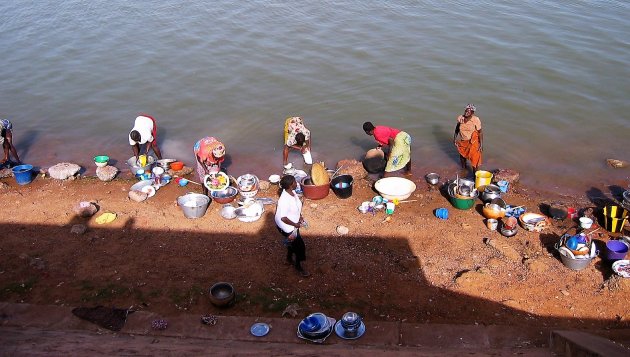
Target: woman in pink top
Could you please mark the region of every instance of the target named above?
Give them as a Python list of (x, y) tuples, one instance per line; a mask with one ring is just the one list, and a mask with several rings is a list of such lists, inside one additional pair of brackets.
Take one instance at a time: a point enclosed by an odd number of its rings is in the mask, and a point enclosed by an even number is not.
[(405, 132), (395, 128), (384, 126), (375, 126), (370, 122), (365, 122), (363, 125), (363, 129), (367, 135), (373, 136), (378, 143), (377, 149), (381, 149), (384, 146), (389, 146), (390, 150), (385, 171), (385, 177), (389, 173), (405, 168), (405, 175), (411, 175), (411, 158), (410, 151), (411, 139), (410, 135)]

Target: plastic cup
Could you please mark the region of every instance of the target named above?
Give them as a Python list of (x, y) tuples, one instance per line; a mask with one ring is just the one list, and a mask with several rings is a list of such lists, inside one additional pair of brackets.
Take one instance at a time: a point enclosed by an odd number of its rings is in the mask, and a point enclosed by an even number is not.
[(387, 202), (389, 203), (386, 203), (386, 214), (390, 215), (394, 213), (395, 208), (395, 204), (391, 202)]
[(498, 220), (496, 219), (487, 219), (486, 222), (487, 228), (491, 230), (496, 231), (498, 226)]

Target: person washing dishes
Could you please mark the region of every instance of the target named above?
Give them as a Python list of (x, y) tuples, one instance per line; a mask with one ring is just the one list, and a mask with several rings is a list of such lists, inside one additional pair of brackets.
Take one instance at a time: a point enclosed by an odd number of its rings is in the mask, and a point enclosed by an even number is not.
[(129, 134), (129, 143), (132, 147), (133, 152), (137, 163), (139, 158), (141, 149), (140, 145), (146, 145), (145, 155), (148, 156), (150, 148), (153, 148), (153, 150), (158, 159), (162, 159), (161, 153), (157, 145), (157, 126), (154, 118), (145, 114), (140, 114), (135, 120), (134, 126)]
[(0, 122), (0, 143), (2, 146), (4, 154), (2, 161), (0, 161), (0, 167), (9, 161), (11, 154), (15, 159), (17, 165), (21, 164), (21, 161), (13, 144), (12, 131), (12, 123), (7, 119), (2, 119)]
[[(224, 144), (213, 137), (205, 137), (196, 142), (193, 149), (197, 163), (197, 172), (200, 182), (204, 182), (205, 176), (211, 173), (218, 173), (221, 169), (221, 165), (225, 159), (226, 149)], [(203, 194), (208, 196), (208, 190), (203, 184)]]
[(388, 174), (405, 168), (405, 175), (411, 175), (411, 157), (410, 152), (411, 136), (405, 132), (395, 128), (384, 126), (375, 126), (370, 122), (365, 122), (363, 125), (363, 129), (367, 135), (374, 136), (374, 137), (378, 144), (377, 149), (382, 149), (382, 146), (389, 146), (390, 150), (387, 160), (384, 176), (388, 176)]
[(298, 150), (302, 153), (305, 163), (309, 165), (313, 163), (311, 153), (311, 136), (310, 131), (305, 126), (301, 117), (290, 117), (286, 119), (284, 129), (284, 140), (283, 161), (283, 165), (287, 165), (288, 161), (289, 150)]
[(458, 116), (453, 138), (453, 142), (459, 152), (460, 158), (461, 168), (466, 169), (467, 159), (471, 162), (472, 169), (474, 174), (478, 170), (482, 162), (483, 140), (482, 125), (479, 117), (474, 115), (476, 109), (473, 104), (467, 104), (463, 115)]

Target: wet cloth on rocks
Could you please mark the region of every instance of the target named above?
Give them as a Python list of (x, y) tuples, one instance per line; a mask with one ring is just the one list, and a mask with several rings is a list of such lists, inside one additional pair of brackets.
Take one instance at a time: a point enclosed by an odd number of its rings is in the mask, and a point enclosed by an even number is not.
[(72, 309), (72, 313), (76, 316), (82, 319), (96, 324), (101, 327), (114, 331), (120, 331), (123, 327), (126, 321), (128, 314), (132, 312), (127, 309), (108, 308), (103, 306), (97, 306), (95, 307), (80, 307)]

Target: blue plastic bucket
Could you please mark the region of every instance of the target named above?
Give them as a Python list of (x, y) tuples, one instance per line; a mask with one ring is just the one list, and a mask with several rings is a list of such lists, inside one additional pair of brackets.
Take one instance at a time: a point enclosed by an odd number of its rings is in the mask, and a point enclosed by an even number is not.
[(31, 165), (19, 165), (12, 168), (12, 171), (16, 180), (17, 184), (21, 185), (25, 185), (30, 183), (32, 180), (32, 172), (33, 166)]

